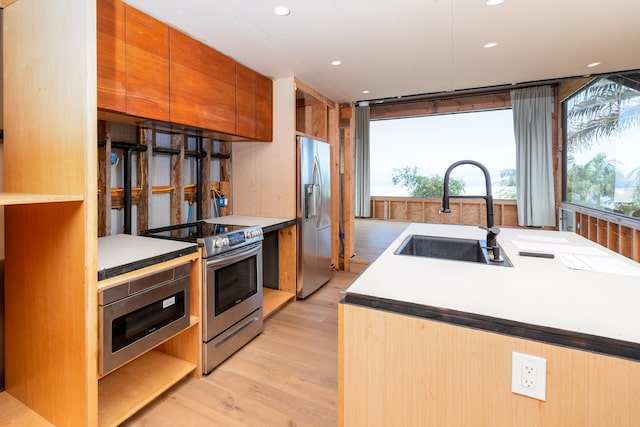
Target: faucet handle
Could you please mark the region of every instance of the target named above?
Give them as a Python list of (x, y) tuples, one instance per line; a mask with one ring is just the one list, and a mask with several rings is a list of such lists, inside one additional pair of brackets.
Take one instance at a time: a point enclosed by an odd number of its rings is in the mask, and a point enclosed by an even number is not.
[(491, 227), (481, 226), (477, 226), (481, 229), (485, 230), (489, 233), (491, 233), (495, 236), (497, 236), (500, 232), (500, 228), (496, 226)]

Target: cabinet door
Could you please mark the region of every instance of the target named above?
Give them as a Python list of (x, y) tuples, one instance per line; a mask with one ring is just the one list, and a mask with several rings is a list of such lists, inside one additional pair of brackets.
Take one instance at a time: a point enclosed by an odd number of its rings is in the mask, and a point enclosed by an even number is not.
[(257, 73), (240, 64), (236, 64), (236, 134), (243, 137), (252, 138), (256, 138), (256, 104), (255, 100), (256, 88), (256, 77)]
[(171, 112), (171, 122), (230, 134), (234, 134), (236, 130), (235, 119), (235, 62), (230, 58), (172, 28), (170, 32), (170, 48), (171, 62), (170, 66)]
[(126, 69), (127, 113), (135, 116), (164, 121), (169, 121), (169, 26), (129, 6), (125, 6), (126, 20)]
[(104, 109), (122, 112), (126, 112), (125, 54), (125, 6), (121, 0), (97, 0), (97, 106)]
[(273, 115), (273, 82), (269, 79), (257, 73), (256, 78), (256, 95), (255, 99), (256, 107), (256, 139), (263, 141), (272, 141)]

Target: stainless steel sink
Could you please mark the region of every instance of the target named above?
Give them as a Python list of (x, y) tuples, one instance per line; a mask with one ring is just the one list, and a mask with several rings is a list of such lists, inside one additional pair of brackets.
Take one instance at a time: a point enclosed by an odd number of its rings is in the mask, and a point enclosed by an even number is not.
[[(512, 266), (508, 259), (502, 255), (499, 260), (492, 260), (486, 246), (486, 240), (481, 240), (419, 235), (409, 235), (402, 243), (395, 252), (396, 255), (404, 255), (434, 258), (477, 263), (499, 266)], [(501, 249), (499, 253), (504, 253)]]

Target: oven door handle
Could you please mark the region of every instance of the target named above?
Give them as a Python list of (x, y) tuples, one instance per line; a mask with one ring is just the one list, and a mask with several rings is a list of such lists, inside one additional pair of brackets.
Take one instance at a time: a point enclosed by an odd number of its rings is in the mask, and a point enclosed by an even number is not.
[(231, 264), (243, 259), (250, 257), (259, 253), (262, 249), (262, 245), (260, 242), (249, 248), (245, 248), (237, 252), (230, 253), (217, 255), (209, 259), (206, 263), (207, 267), (216, 267), (220, 265), (224, 265)]

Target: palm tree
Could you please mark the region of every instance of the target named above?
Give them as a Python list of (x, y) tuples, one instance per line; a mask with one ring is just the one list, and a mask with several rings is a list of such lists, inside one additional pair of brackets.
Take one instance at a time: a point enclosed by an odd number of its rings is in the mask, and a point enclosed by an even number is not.
[(590, 195), (596, 206), (603, 206), (603, 198), (610, 202), (614, 200), (615, 192), (615, 180), (616, 172), (615, 161), (608, 160), (605, 153), (600, 153), (585, 164), (585, 169), (589, 171), (590, 179)]
[(583, 148), (587, 148), (594, 142), (617, 134), (621, 134), (633, 126), (640, 124), (640, 92), (632, 88), (605, 78), (601, 78), (568, 101), (567, 132), (567, 147), (571, 150), (577, 150)]

